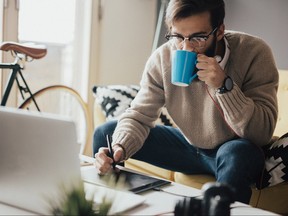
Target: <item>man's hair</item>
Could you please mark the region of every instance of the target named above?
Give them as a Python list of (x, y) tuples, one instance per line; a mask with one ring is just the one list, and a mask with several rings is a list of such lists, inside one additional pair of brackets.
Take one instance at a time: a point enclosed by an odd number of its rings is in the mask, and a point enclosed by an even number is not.
[(170, 0), (166, 12), (166, 24), (168, 28), (169, 29), (170, 29), (173, 23), (182, 19), (189, 17), (189, 16), (198, 14), (206, 11), (210, 12), (210, 21), (213, 28), (220, 26), (223, 23), (225, 15), (225, 5), (223, 0)]

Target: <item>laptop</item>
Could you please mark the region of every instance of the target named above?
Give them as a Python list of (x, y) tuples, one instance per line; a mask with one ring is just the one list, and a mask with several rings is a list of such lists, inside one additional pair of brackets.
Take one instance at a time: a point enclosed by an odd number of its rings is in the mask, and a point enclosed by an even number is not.
[[(16, 207), (37, 214), (49, 214), (51, 209), (50, 201), (52, 200), (56, 202), (60, 200), (63, 186), (68, 188), (78, 182), (81, 177), (79, 155), (79, 146), (77, 142), (75, 124), (69, 119), (55, 115), (16, 109), (5, 107), (0, 107), (0, 181), (0, 203)], [(112, 214), (132, 208), (144, 202), (145, 198), (141, 196), (125, 192), (119, 192), (128, 205), (117, 208), (117, 201), (113, 202), (113, 210)], [(94, 189), (89, 186), (88, 191)], [(97, 194), (95, 194), (95, 201), (97, 198)]]

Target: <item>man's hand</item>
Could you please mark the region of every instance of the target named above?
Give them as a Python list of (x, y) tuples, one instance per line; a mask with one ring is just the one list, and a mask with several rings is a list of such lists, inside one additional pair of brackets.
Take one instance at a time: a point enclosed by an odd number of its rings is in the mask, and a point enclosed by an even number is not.
[(220, 88), (222, 85), (226, 76), (224, 71), (222, 69), (217, 61), (214, 57), (206, 57), (208, 56), (202, 54), (198, 54), (197, 58), (197, 62), (196, 66), (199, 70), (197, 73), (199, 80), (203, 81), (206, 84), (210, 87), (215, 88)]
[[(112, 158), (107, 155), (109, 155), (109, 151), (108, 147), (103, 147), (99, 149), (98, 153), (95, 154), (95, 160), (96, 158), (95, 165), (96, 169), (97, 169), (99, 174), (103, 175), (109, 172), (112, 168), (113, 160)], [(114, 154), (113, 156), (116, 163), (116, 164), (123, 160), (124, 158), (124, 152), (123, 148), (118, 145), (114, 145), (113, 148)]]

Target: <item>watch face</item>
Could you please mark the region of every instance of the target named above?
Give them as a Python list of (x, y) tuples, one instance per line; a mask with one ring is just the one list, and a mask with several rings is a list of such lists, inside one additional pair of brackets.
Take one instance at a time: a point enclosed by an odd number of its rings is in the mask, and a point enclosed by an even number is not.
[(229, 77), (228, 76), (225, 80), (225, 87), (227, 91), (231, 91), (233, 87), (233, 82), (231, 78)]

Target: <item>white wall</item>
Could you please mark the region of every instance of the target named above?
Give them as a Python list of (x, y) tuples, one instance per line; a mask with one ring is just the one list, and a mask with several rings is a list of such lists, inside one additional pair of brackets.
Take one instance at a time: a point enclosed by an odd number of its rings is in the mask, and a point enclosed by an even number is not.
[(104, 0), (102, 4), (102, 17), (99, 28), (99, 64), (96, 84), (138, 84), (139, 82), (146, 62), (151, 53), (156, 21), (156, 5), (157, 1), (153, 0)]
[(225, 21), (226, 25), (226, 29), (232, 29), (242, 31), (259, 36), (263, 39), (269, 44), (272, 49), (276, 62), (278, 68), (283, 69), (288, 69), (288, 0), (230, 0), (225, 0), (226, 8), (226, 16)]
[[(2, 36), (1, 40), (6, 41), (17, 41), (18, 29), (18, 13), (16, 1), (2, 1), (1, 4), (3, 6), (2, 18), (2, 22), (1, 26)], [(17, 101), (16, 94), (17, 90), (16, 85), (13, 85), (9, 99), (7, 102), (7, 106), (15, 106)], [(2, 52), (2, 55), (1, 60), (4, 62), (12, 62), (15, 60), (14, 59), (10, 53), (11, 52)], [(2, 90), (3, 92), (5, 87), (9, 76), (9, 73), (5, 72), (0, 74), (2, 75), (1, 85)], [(1, 90), (0, 93), (2, 93)]]

